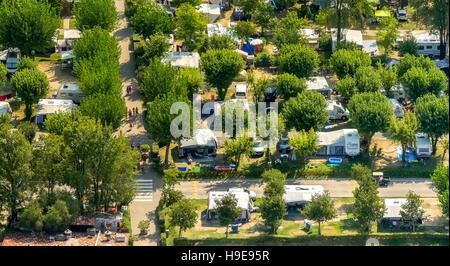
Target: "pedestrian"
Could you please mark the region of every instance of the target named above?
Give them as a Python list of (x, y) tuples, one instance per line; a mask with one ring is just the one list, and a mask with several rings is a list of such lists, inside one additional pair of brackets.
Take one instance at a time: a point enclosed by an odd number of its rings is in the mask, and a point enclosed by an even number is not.
[(138, 111), (138, 107), (136, 107), (136, 114), (140, 113)]
[(129, 108), (128, 115), (129, 113), (129, 118), (131, 118), (132, 114), (131, 108), (130, 110)]
[(133, 113), (133, 116), (136, 114), (134, 106), (132, 109)]

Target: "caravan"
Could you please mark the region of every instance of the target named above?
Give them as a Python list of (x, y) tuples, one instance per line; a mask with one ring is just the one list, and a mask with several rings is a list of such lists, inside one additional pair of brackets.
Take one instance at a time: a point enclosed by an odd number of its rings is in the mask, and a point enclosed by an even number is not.
[(440, 40), (439, 35), (435, 34), (425, 33), (426, 34), (415, 35), (414, 37), (416, 41), (418, 48), (418, 54), (421, 55), (432, 58), (432, 59), (440, 56)]
[(283, 198), (287, 204), (287, 206), (297, 206), (302, 207), (308, 203), (312, 202), (312, 197), (316, 195), (320, 195), (324, 193), (323, 187), (319, 185), (284, 185), (284, 191)]
[(394, 115), (398, 118), (403, 118), (404, 116), (404, 110), (402, 106), (399, 102), (399, 101), (393, 98), (391, 98), (388, 100), (393, 109)]
[(329, 119), (332, 120), (346, 120), (348, 119), (350, 115), (349, 111), (340, 104), (335, 101), (329, 101), (328, 103), (327, 110), (329, 113)]
[(83, 93), (77, 84), (62, 84), (56, 95), (56, 99), (71, 100), (76, 104), (80, 104), (83, 97), (84, 97)]
[(418, 133), (416, 134), (415, 135), (415, 151), (418, 158), (429, 158), (431, 155), (432, 150), (432, 146), (429, 138), (427, 134), (423, 133)]

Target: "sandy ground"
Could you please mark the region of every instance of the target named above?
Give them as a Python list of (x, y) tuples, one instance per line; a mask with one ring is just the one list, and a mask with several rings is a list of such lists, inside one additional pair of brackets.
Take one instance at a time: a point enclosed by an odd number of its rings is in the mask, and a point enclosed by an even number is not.
[(52, 64), (47, 61), (43, 61), (38, 64), (38, 69), (46, 74), (48, 78), (50, 85), (50, 89), (45, 98), (52, 98), (52, 94), (56, 94), (62, 84), (71, 83), (79, 83), (78, 79), (73, 75), (71, 70), (66, 68), (64, 70), (60, 65)]

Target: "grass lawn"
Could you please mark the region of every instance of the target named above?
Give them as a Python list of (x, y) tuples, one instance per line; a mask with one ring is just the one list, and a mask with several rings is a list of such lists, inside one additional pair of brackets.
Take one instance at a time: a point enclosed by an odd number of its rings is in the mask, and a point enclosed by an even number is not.
[(70, 19), (69, 22), (69, 28), (72, 29), (76, 29), (77, 28), (76, 25), (76, 19)]

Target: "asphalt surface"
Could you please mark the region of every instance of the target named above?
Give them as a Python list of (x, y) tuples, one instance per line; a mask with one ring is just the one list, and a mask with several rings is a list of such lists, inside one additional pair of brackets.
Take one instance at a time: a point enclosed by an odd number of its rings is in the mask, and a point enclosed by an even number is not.
[[(224, 191), (234, 187), (242, 187), (250, 190), (256, 192), (258, 198), (263, 196), (263, 186), (259, 185), (259, 180), (208, 180), (182, 181), (176, 187), (176, 189), (181, 190), (186, 198), (207, 199), (209, 191)], [(410, 189), (424, 198), (433, 198), (438, 197), (433, 189), (432, 183), (430, 179), (423, 179), (415, 178), (399, 179), (391, 179), (391, 184), (387, 187), (379, 187), (379, 197), (391, 197), (396, 198), (401, 197), (405, 197)], [(303, 180), (295, 179), (297, 180), (288, 179), (286, 183), (289, 185), (291, 184), (312, 185), (322, 185), (325, 190), (329, 192), (331, 197), (353, 197), (352, 191), (358, 186), (355, 180), (347, 179), (327, 179)]]

